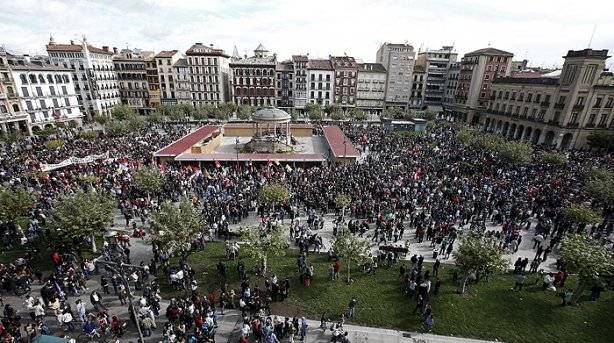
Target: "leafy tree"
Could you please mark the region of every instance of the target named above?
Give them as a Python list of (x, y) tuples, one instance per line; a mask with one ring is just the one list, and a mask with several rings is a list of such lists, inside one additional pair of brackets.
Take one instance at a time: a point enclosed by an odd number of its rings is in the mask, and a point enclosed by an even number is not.
[(541, 155), (541, 161), (547, 164), (554, 165), (562, 165), (566, 164), (568, 159), (567, 155), (561, 152), (543, 152)]
[(261, 263), (264, 275), (267, 271), (269, 258), (273, 256), (283, 256), (288, 248), (288, 244), (283, 226), (279, 224), (274, 224), (269, 231), (263, 230), (256, 226), (242, 229), (240, 233), (241, 235), (241, 241), (246, 243), (240, 247), (243, 255), (250, 259), (252, 259)]
[(191, 244), (199, 233), (204, 230), (206, 223), (200, 210), (193, 205), (190, 200), (186, 198), (182, 198), (177, 205), (169, 201), (163, 203), (159, 212), (153, 212), (150, 216), (150, 225), (151, 231), (150, 240), (163, 250), (173, 254), (177, 253), (186, 254), (190, 251)]
[(164, 120), (165, 119), (163, 114), (162, 113), (159, 109), (154, 110), (148, 117), (147, 115), (147, 121), (149, 121), (151, 123), (162, 123)]
[(289, 199), (290, 195), (289, 191), (282, 185), (278, 183), (270, 183), (261, 187), (259, 192), (260, 198), (266, 205), (272, 206), (280, 204), (285, 202)]
[(195, 108), (195, 111), (192, 116), (194, 120), (200, 121), (208, 119), (208, 117), (210, 109), (207, 107), (200, 107), (200, 106)]
[(252, 106), (248, 105), (240, 105), (237, 111), (238, 113), (238, 118), (242, 120), (246, 120), (250, 119), (253, 112), (254, 112), (254, 108)]
[(332, 244), (332, 248), (334, 252), (340, 259), (344, 261), (347, 266), (348, 273), (347, 280), (349, 285), (351, 282), (351, 264), (361, 264), (367, 259), (370, 252), (370, 247), (369, 242), (361, 239), (348, 231), (350, 230), (340, 230)]
[(100, 115), (95, 115), (93, 119), (95, 119), (93, 120), (99, 124), (104, 126), (108, 121), (109, 123), (110, 118), (108, 116)]
[(601, 222), (603, 219), (600, 215), (589, 207), (583, 205), (577, 204), (572, 204), (564, 209), (563, 212), (565, 219), (572, 223), (585, 224), (593, 224)]
[(167, 116), (170, 120), (175, 121), (182, 121), (186, 119), (186, 115), (184, 111), (176, 105), (169, 107)]
[(599, 203), (603, 205), (606, 209), (614, 206), (614, 172), (606, 169), (592, 169), (587, 173), (585, 183), (585, 191), (594, 199)]
[(329, 104), (324, 107), (324, 112), (329, 116), (334, 117), (332, 116), (337, 116), (341, 114), (342, 110), (340, 106), (336, 104)]
[[(17, 218), (24, 217), (28, 217), (30, 212), (36, 204), (36, 200), (34, 196), (28, 192), (28, 190), (24, 187), (10, 188), (0, 187), (0, 220), (7, 222), (15, 222)], [(25, 230), (27, 228), (21, 228)]]
[(226, 102), (221, 104), (220, 104), (218, 108), (223, 112), (226, 118), (229, 118), (237, 109), (236, 105), (230, 102)]
[(337, 193), (335, 199), (335, 201), (336, 205), (342, 209), (342, 218), (344, 218), (345, 212), (346, 207), (350, 205), (351, 201), (350, 197), (343, 193)]
[(382, 114), (384, 118), (390, 119), (394, 119), (398, 118), (403, 115), (404, 111), (402, 108), (396, 106), (392, 106), (385, 109)]
[(346, 117), (343, 111), (336, 111), (338, 112), (333, 112), (330, 116), (332, 120), (341, 121), (339, 120), (344, 120)]
[(126, 120), (136, 115), (133, 109), (129, 106), (125, 104), (118, 104), (113, 107), (111, 111), (112, 117), (117, 120)]
[(65, 143), (63, 140), (57, 139), (53, 139), (55, 140), (51, 140), (44, 143), (45, 148), (50, 149), (57, 149), (63, 147), (64, 147)]
[(228, 115), (226, 112), (219, 108), (214, 108), (212, 113), (214, 118), (220, 120), (228, 120)]
[(146, 125), (146, 121), (143, 117), (139, 115), (135, 115), (126, 120), (126, 124), (129, 130), (132, 131), (136, 131), (141, 129), (145, 127)]
[(0, 141), (2, 141), (8, 143), (12, 143), (16, 142), (20, 140), (24, 137), (22, 133), (18, 131), (14, 131), (16, 132), (9, 132), (5, 134), (1, 133), (0, 134)]
[(193, 115), (196, 111), (193, 105), (185, 103), (181, 103), (177, 105), (177, 110), (183, 113), (184, 118), (187, 117), (192, 117)]
[(79, 134), (79, 137), (84, 139), (88, 139), (89, 140), (98, 138), (98, 132), (96, 131), (89, 130), (85, 131), (81, 131)]
[(86, 237), (90, 237), (92, 245), (92, 251), (96, 253), (96, 248), (95, 237), (103, 234), (105, 231), (109, 222), (113, 219), (116, 207), (116, 202), (109, 196), (103, 193), (80, 191), (72, 195), (63, 196), (54, 203), (52, 208), (50, 217), (47, 223), (48, 227), (53, 231), (59, 234), (61, 238), (68, 238), (73, 242), (81, 241)]
[(134, 183), (137, 189), (141, 191), (146, 193), (149, 198), (151, 193), (156, 193), (160, 191), (164, 185), (164, 181), (162, 175), (156, 170), (152, 168), (146, 167), (140, 169), (135, 173), (134, 178)]
[(587, 235), (581, 234), (570, 234), (563, 238), (559, 252), (560, 256), (564, 262), (567, 270), (569, 273), (578, 275), (578, 283), (572, 299), (572, 303), (576, 304), (582, 293), (584, 288), (598, 281), (601, 276), (614, 274), (614, 255), (604, 246), (592, 240)]
[(463, 271), (463, 276), (458, 290), (460, 294), (464, 294), (467, 283), (473, 273), (495, 272), (505, 270), (507, 263), (502, 257), (502, 253), (492, 239), (480, 234), (473, 232), (469, 232), (466, 236), (462, 238), (460, 245), (457, 251), (453, 253), (456, 265), (460, 267)]
[(614, 133), (603, 130), (599, 130), (592, 133), (587, 137), (588, 145), (594, 148), (601, 149), (605, 149), (609, 151), (614, 151)]
[(367, 119), (367, 115), (364, 110), (361, 109), (356, 107), (353, 107), (348, 110), (349, 117), (355, 120), (360, 121), (364, 121)]
[(305, 105), (305, 112), (307, 113), (310, 120), (318, 121), (322, 119), (322, 113), (320, 105), (316, 103), (315, 104), (309, 103)]
[(122, 136), (128, 133), (129, 129), (127, 125), (126, 121), (112, 120), (108, 122), (107, 122), (104, 127), (105, 128), (105, 132), (111, 136)]
[(497, 149), (499, 158), (505, 162), (511, 164), (527, 164), (531, 161), (531, 157), (533, 152), (533, 148), (530, 144), (526, 143), (518, 142), (510, 142), (503, 144), (499, 145)]

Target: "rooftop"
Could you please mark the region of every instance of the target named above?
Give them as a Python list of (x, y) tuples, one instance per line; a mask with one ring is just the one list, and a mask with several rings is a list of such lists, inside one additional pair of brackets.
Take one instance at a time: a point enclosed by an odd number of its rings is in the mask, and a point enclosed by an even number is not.
[(347, 56), (331, 56), (330, 58), (333, 68), (356, 68), (357, 64), (354, 58), (355, 57)]
[(473, 51), (466, 54), (464, 55), (467, 56), (477, 56), (481, 55), (494, 56), (504, 56), (513, 57), (513, 53), (494, 48), (493, 48), (487, 47), (489, 48), (485, 48)]
[(359, 63), (358, 66), (358, 71), (361, 72), (373, 72), (386, 73), (386, 69), (385, 68), (382, 64), (378, 63)]
[[(53, 43), (46, 46), (48, 52), (52, 51), (55, 52), (83, 52), (83, 45), (79, 44), (57, 44)], [(113, 51), (109, 51), (108, 47), (105, 49), (98, 48), (88, 44), (87, 46), (88, 50), (92, 53), (104, 54), (109, 55), (113, 55)]]
[(219, 130), (219, 126), (210, 125), (206, 125), (184, 136), (163, 148), (157, 151), (154, 155), (156, 157), (167, 157), (169, 156), (174, 157), (184, 152), (189, 149), (194, 145), (212, 135), (215, 131)]
[(288, 113), (280, 109), (272, 107), (268, 107), (266, 108), (262, 108), (255, 111), (252, 117), (255, 122), (284, 123), (290, 121), (291, 117)]
[(597, 58), (605, 59), (609, 58), (607, 49), (599, 50), (588, 49), (584, 49), (582, 50), (569, 50), (566, 56), (562, 56), (565, 58), (566, 57), (576, 57)]
[(27, 71), (31, 70), (44, 71), (55, 71), (68, 72), (73, 70), (66, 68), (58, 66), (40, 61), (31, 61), (29, 62), (22, 59), (16, 61), (9, 61), (10, 66), (12, 70), (20, 70)]
[(546, 77), (542, 76), (540, 77), (506, 77), (496, 78), (493, 82), (493, 84), (522, 84), (543, 85), (558, 85), (559, 79), (555, 77)]
[(188, 67), (188, 64), (187, 59), (183, 58), (179, 58), (173, 65), (175, 67)]
[(187, 55), (197, 55), (214, 56), (231, 57), (227, 55), (226, 55), (223, 49), (219, 49), (213, 48), (213, 45), (207, 46), (202, 43), (196, 43), (190, 47), (186, 52)]
[(178, 53), (178, 50), (172, 50), (168, 51), (161, 51), (156, 55), (154, 56), (157, 58), (170, 58), (174, 56), (174, 55)]
[(323, 133), (328, 144), (334, 157), (359, 157), (360, 154), (353, 145), (350, 139), (346, 137), (342, 130), (337, 126), (323, 126)]
[(276, 70), (279, 71), (291, 71), (294, 69), (293, 65), (291, 61), (285, 61), (283, 62), (278, 62), (276, 66)]
[(333, 68), (330, 60), (326, 59), (309, 59), (308, 62), (308, 67), (309, 69), (318, 70), (333, 70)]
[(292, 61), (297, 62), (307, 62), (308, 60), (308, 56), (304, 55), (293, 55), (292, 57)]

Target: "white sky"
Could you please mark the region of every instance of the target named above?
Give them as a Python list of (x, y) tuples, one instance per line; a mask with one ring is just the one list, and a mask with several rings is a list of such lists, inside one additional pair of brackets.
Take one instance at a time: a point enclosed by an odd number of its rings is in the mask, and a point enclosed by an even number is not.
[(84, 33), (91, 44), (159, 51), (177, 49), (184, 52), (195, 42), (213, 44), (231, 54), (235, 44), (241, 54), (249, 54), (261, 42), (282, 59), (301, 53), (322, 57), (346, 53), (366, 62), (374, 61), (378, 45), (383, 42), (409, 42), (417, 49), (421, 47), (434, 49), (454, 44), (460, 55), (489, 45), (515, 53), (515, 59), (530, 59), (530, 65), (550, 67), (563, 64), (561, 58), (568, 50), (586, 48), (595, 25), (596, 29), (591, 48), (614, 50), (614, 1), (600, 0), (569, 1), (565, 0), (408, 0), (402, 1), (388, 0), (352, 1), (330, 0), (121, 0), (0, 0), (0, 44), (17, 53), (44, 54), (50, 33), (58, 43), (79, 40)]

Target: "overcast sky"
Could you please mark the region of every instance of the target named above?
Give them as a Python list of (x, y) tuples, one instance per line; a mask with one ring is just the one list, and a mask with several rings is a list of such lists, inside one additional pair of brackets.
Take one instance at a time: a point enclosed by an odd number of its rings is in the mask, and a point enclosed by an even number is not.
[(614, 0), (568, 0), (424, 0), (387, 1), (289, 0), (116, 0), (94, 1), (46, 0), (0, 0), (0, 43), (8, 50), (18, 53), (43, 54), (51, 33), (59, 44), (86, 35), (90, 43), (96, 46), (136, 47), (146, 50), (186, 50), (195, 42), (213, 44), (231, 54), (236, 44), (241, 55), (250, 53), (260, 42), (283, 59), (299, 53), (322, 57), (346, 53), (366, 62), (374, 61), (378, 46), (383, 42), (409, 42), (417, 49), (435, 49), (445, 45), (454, 45), (459, 55), (490, 45), (514, 53), (516, 59), (529, 59), (531, 65), (551, 67), (562, 63), (561, 57), (570, 49), (586, 49), (595, 24), (596, 29), (591, 48), (614, 50)]

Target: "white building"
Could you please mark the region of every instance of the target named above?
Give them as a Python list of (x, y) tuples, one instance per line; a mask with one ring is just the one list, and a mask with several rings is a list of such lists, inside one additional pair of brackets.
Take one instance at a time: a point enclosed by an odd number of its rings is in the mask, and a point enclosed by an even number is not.
[(49, 64), (44, 61), (32, 61), (28, 56), (14, 58), (9, 60), (9, 67), (22, 107), (28, 114), (28, 124), (33, 132), (39, 130), (52, 127), (61, 122), (73, 126), (81, 126), (83, 114), (81, 113), (72, 77), (72, 70), (70, 69)]
[(335, 77), (335, 72), (329, 59), (309, 59), (307, 70), (307, 86), (308, 102), (314, 104), (316, 103), (321, 105), (321, 107), (332, 104), (334, 99), (333, 96)]
[(162, 51), (155, 56), (160, 87), (161, 103), (164, 104), (170, 104), (177, 103), (177, 100), (175, 92), (174, 73), (173, 65), (181, 58), (181, 54), (176, 50), (172, 50), (170, 51)]
[(426, 80), (425, 81), (423, 105), (424, 106), (438, 113), (443, 112), (444, 95), (446, 86), (448, 71), (450, 64), (456, 62), (457, 58), (457, 53), (452, 46), (444, 46), (440, 49), (434, 50), (427, 50), (418, 54), (416, 65), (421, 65), (424, 67)]
[(385, 106), (385, 96), (387, 75), (386, 70), (382, 64), (378, 63), (358, 63), (357, 88), (357, 94), (356, 105), (367, 112), (374, 114), (380, 114), (383, 110)]
[(52, 36), (47, 49), (51, 64), (70, 69), (72, 73), (71, 77), (74, 82), (78, 102), (81, 112), (90, 118), (96, 115), (111, 115), (111, 109), (120, 102), (119, 87), (112, 57), (114, 53), (106, 45), (100, 49), (88, 44), (85, 36), (80, 44), (75, 44), (73, 40), (68, 44), (56, 44)]
[(196, 106), (200, 104), (193, 102), (191, 91), (189, 75), (188, 70), (188, 63), (186, 58), (180, 58), (173, 66), (173, 78), (175, 89), (175, 98), (177, 99), (177, 103), (194, 104), (192, 105)]
[(307, 82), (308, 55), (293, 55), (292, 59), (294, 75), (293, 100), (294, 108), (301, 110), (304, 109), (306, 103), (308, 102)]
[(412, 81), (415, 62), (415, 52), (413, 46), (408, 44), (403, 44), (383, 43), (377, 51), (376, 62), (382, 64), (388, 74), (386, 83), (385, 100), (388, 106), (398, 106), (405, 107), (408, 105), (412, 88)]
[(15, 85), (9, 67), (8, 58), (13, 56), (0, 47), (0, 130), (0, 134), (18, 133), (23, 134), (31, 134), (28, 122), (28, 114), (21, 108), (19, 99)]
[(186, 51), (186, 65), (188, 66), (189, 84), (191, 95), (191, 100), (194, 106), (206, 105), (218, 106), (222, 103), (230, 100), (229, 83), (230, 71), (229, 60), (230, 56), (226, 55), (223, 49), (215, 49), (212, 45), (208, 46), (201, 43), (196, 43)]

